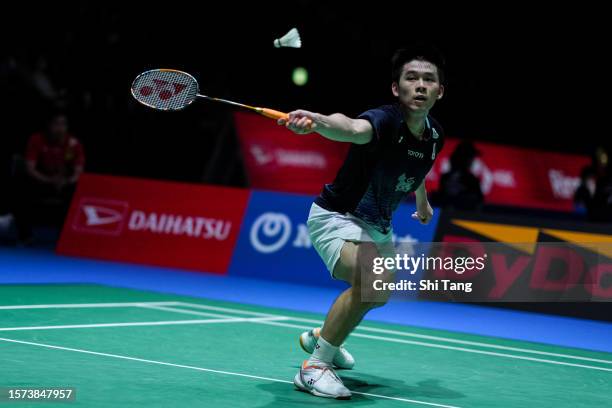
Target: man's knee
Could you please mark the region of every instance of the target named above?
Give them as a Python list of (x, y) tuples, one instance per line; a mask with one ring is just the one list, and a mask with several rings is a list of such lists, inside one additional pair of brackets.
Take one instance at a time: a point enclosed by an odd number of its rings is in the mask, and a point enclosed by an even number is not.
[(351, 289), (351, 301), (355, 306), (363, 311), (366, 311), (384, 306), (389, 300), (389, 292), (385, 290), (377, 290), (371, 287), (359, 285), (353, 285)]
[(367, 304), (370, 309), (380, 307), (384, 305), (388, 302), (391, 295), (388, 284), (395, 280), (395, 275), (389, 271), (386, 271), (381, 274), (374, 274), (372, 273), (362, 276), (358, 290), (359, 291), (362, 302)]
[(367, 311), (384, 306), (387, 303), (388, 299), (387, 300), (369, 301), (362, 301), (362, 308)]
[(375, 276), (373, 272), (374, 263), (374, 259), (379, 257), (378, 250), (375, 243), (369, 242), (354, 242), (346, 241), (341, 250), (340, 257), (334, 268), (333, 274), (335, 278), (343, 280), (347, 282), (352, 286), (360, 285), (363, 280), (368, 280)]
[(380, 291), (365, 289), (361, 288), (361, 301), (367, 309), (372, 309), (381, 307), (388, 303), (390, 296), (389, 292), (385, 290), (384, 291)]
[(342, 280), (348, 283), (352, 286), (359, 282), (359, 265), (357, 261), (359, 245), (348, 241), (343, 244), (339, 258), (333, 270), (333, 276), (337, 279)]
[(382, 306), (388, 302), (390, 293), (383, 284), (394, 281), (394, 274), (387, 270), (381, 274), (374, 273), (373, 266), (374, 259), (379, 256), (377, 248), (374, 243), (366, 242), (357, 243), (351, 242), (345, 242), (341, 252), (340, 258), (334, 270), (334, 277), (348, 282), (352, 288), (352, 297), (351, 301), (360, 309), (368, 310)]

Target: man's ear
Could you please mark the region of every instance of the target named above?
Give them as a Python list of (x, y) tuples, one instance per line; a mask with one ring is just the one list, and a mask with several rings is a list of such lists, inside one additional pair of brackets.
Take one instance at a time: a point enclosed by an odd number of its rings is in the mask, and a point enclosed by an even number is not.
[(393, 83), (392, 81), (392, 92), (395, 97), (399, 97), (399, 90), (398, 83), (394, 81)]
[(439, 89), (439, 93), (437, 97), (437, 100), (439, 100), (443, 98), (445, 92), (445, 88), (444, 85), (440, 85)]

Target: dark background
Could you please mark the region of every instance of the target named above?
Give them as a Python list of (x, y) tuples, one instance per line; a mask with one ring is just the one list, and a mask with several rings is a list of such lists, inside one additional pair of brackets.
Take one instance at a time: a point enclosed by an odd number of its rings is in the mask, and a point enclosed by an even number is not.
[[(1, 184), (5, 182), (14, 153), (22, 153), (29, 135), (42, 128), (46, 115), (58, 104), (68, 111), (72, 132), (83, 142), (87, 156), (86, 171), (99, 173), (205, 183), (248, 186), (232, 122), (232, 109), (202, 101), (181, 112), (160, 113), (138, 105), (128, 93), (135, 75), (147, 69), (163, 67), (189, 71), (199, 80), (201, 93), (286, 111), (301, 108), (327, 113), (340, 112), (353, 116), (378, 105), (391, 102), (389, 60), (395, 49), (411, 42), (431, 42), (447, 56), (447, 95), (432, 111), (449, 136), (554, 151), (590, 154), (597, 145), (612, 145), (607, 125), (608, 109), (607, 13), (586, 3), (537, 9), (536, 2), (448, 8), (428, 2), (377, 1), (373, 2), (321, 2), (302, 0), (283, 2), (76, 2), (18, 3), (4, 4), (1, 40), (0, 83), (2, 126), (0, 141)], [(511, 307), (609, 320), (609, 304), (515, 305)], [(272, 42), (295, 26), (302, 35), (303, 49), (274, 49)], [(310, 76), (307, 86), (297, 87), (291, 81), (292, 70), (299, 65), (308, 69)], [(555, 217), (543, 211), (528, 210), (529, 216)], [(43, 78), (47, 92), (34, 85)], [(505, 214), (517, 209), (501, 208)]]
[[(533, 4), (520, 4), (451, 8), (420, 2), (320, 2), (301, 0), (289, 2), (183, 2), (141, 3), (132, 2), (44, 3), (6, 6), (0, 74), (4, 123), (0, 147), (4, 163), (11, 152), (21, 152), (30, 133), (38, 129), (52, 102), (33, 86), (31, 77), (39, 72), (46, 76), (70, 116), (72, 130), (84, 143), (87, 155), (86, 171), (93, 172), (244, 186), (246, 181), (233, 130), (231, 109), (202, 101), (182, 112), (161, 114), (135, 104), (128, 91), (132, 80), (140, 71), (161, 66), (189, 71), (199, 80), (202, 93), (286, 111), (303, 108), (324, 113), (341, 112), (351, 116), (391, 100), (389, 59), (395, 48), (413, 41), (433, 42), (447, 57), (448, 78), (447, 95), (433, 111), (450, 136), (551, 150), (589, 154), (599, 144), (610, 144), (610, 138), (603, 126), (609, 104), (604, 101), (607, 85), (606, 38), (603, 12), (581, 3), (581, 7), (536, 9)], [(294, 26), (301, 31), (303, 49), (275, 49), (271, 43)], [(295, 66), (305, 66), (311, 74), (307, 86), (297, 87), (290, 80)]]

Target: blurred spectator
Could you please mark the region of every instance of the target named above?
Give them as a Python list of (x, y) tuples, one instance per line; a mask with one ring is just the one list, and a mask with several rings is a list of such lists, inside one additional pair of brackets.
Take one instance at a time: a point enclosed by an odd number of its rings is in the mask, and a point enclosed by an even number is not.
[(593, 166), (589, 165), (584, 167), (581, 172), (580, 179), (580, 183), (574, 194), (574, 203), (576, 212), (583, 214), (589, 214), (592, 210), (593, 200), (596, 188), (596, 172)]
[(591, 210), (589, 213), (589, 219), (594, 221), (607, 222), (612, 222), (612, 174), (608, 151), (602, 147), (596, 149), (593, 160), (593, 165), (596, 178), (596, 184), (595, 191), (592, 202)]
[(39, 208), (45, 204), (52, 205), (59, 208), (62, 220), (66, 213), (77, 181), (84, 168), (85, 157), (83, 148), (80, 142), (68, 132), (68, 123), (66, 115), (62, 113), (54, 113), (48, 122), (45, 131), (33, 134), (29, 139), (25, 154), (25, 168), (21, 175), (17, 174), (14, 181), (15, 185), (13, 212), (17, 229), (19, 242), (24, 245), (28, 245), (32, 239), (32, 225)]
[(478, 178), (472, 174), (471, 167), (474, 159), (481, 154), (470, 141), (462, 141), (455, 149), (450, 157), (450, 170), (441, 176), (439, 192), (439, 197), (440, 203), (443, 207), (464, 210), (480, 210), (482, 206), (484, 199), (480, 186), (480, 182)]
[(47, 73), (47, 61), (44, 57), (40, 56), (36, 59), (33, 69), (28, 74), (28, 78), (31, 85), (39, 94), (43, 98), (50, 101), (54, 101), (58, 99), (59, 95)]
[(6, 149), (0, 149), (0, 185), (3, 189), (2, 197), (0, 197), (0, 234), (9, 228), (13, 220), (13, 216), (10, 212), (10, 204), (8, 196), (6, 186), (10, 185), (9, 176), (9, 158), (3, 153), (9, 151)]

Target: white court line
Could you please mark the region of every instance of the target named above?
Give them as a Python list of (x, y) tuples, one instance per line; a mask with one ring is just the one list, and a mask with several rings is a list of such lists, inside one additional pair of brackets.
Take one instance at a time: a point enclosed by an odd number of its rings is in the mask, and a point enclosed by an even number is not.
[(256, 312), (232, 308), (213, 306), (184, 302), (176, 302), (175, 306), (185, 306), (202, 309), (234, 313), (240, 313), (248, 315), (259, 316), (277, 316), (279, 315), (273, 314)]
[(106, 323), (98, 324), (55, 325), (53, 326), (30, 326), (14, 327), (0, 328), (0, 331), (15, 331), (38, 330), (68, 329), (87, 328), (121, 327), (144, 326), (180, 325), (199, 324), (226, 323), (252, 322), (263, 320), (288, 320), (282, 317), (262, 317), (260, 318), (236, 318), (216, 319), (194, 320), (161, 321), (143, 322)]
[[(612, 372), (612, 368), (607, 368), (571, 363), (524, 356), (486, 351), (438, 344), (434, 344), (415, 341), (370, 335), (359, 333), (352, 333), (351, 336), (397, 343), (416, 345), (427, 347), (458, 351), (472, 353), (503, 357), (515, 359), (532, 361), (560, 365), (584, 368), (596, 370)], [(255, 323), (286, 327), (291, 327), (303, 329), (308, 329), (312, 327), (308, 326), (304, 326), (278, 322), (268, 321), (259, 321)]]
[(363, 330), (377, 333), (398, 335), (402, 336), (425, 339), (444, 341), (449, 343), (469, 345), (502, 350), (512, 351), (557, 357), (595, 362), (607, 364), (612, 364), (612, 360), (606, 360), (580, 356), (571, 355), (559, 353), (555, 353), (529, 349), (499, 345), (490, 344), (472, 341), (454, 339), (413, 333), (408, 333), (399, 331), (375, 328), (358, 326), (356, 330)]
[[(24, 341), (5, 338), (0, 338), (0, 341), (37, 346), (47, 348), (60, 350), (77, 352), (87, 354), (109, 357), (120, 359), (174, 367), (214, 373), (268, 381), (289, 384), (293, 383), (290, 381), (277, 379), (268, 377), (256, 376), (247, 374), (224, 371), (192, 366), (169, 363), (165, 362), (126, 356), (92, 351), (82, 349), (78, 349)], [(369, 396), (379, 398), (393, 400), (410, 403), (437, 407), (444, 408), (460, 408), (455, 406), (445, 405), (421, 401), (375, 394), (352, 391), (353, 394)]]
[[(460, 347), (450, 346), (438, 344), (434, 344), (415, 341), (370, 335), (359, 333), (352, 333), (352, 336), (377, 340), (435, 348), (495, 356), (531, 361), (553, 364), (584, 368), (612, 372), (612, 369), (558, 361), (510, 354), (471, 349)], [(265, 321), (263, 318), (258, 321), (252, 321), (256, 323), (284, 327), (307, 329), (312, 328), (308, 326), (270, 321)], [(180, 309), (165, 307), (164, 309), (168, 311), (174, 311), (178, 313), (194, 314), (198, 314), (203, 312), (185, 311)], [(288, 320), (292, 320), (292, 317), (284, 316)]]
[[(189, 311), (185, 310), (183, 314), (191, 314), (193, 315), (204, 316), (222, 318), (241, 318), (238, 316), (232, 316), (225, 314), (212, 313), (208, 312), (203, 312)], [(176, 312), (177, 309), (173, 309), (168, 307), (161, 306), (145, 305), (140, 305), (137, 307), (149, 309), (159, 310), (163, 311)], [(281, 320), (287, 320), (290, 318), (282, 316), (278, 316), (282, 318)], [(263, 318), (274, 318), (274, 316), (266, 316)]]
[[(94, 303), (72, 304), (24, 305), (6, 306), (0, 306), (0, 310), (5, 309), (40, 309), (63, 308), (94, 308), (117, 307), (139, 307), (154, 308), (166, 306), (183, 306), (201, 309), (235, 313), (239, 313), (247, 315), (271, 317), (279, 317), (288, 318), (282, 320), (290, 320), (321, 325), (323, 321), (302, 318), (285, 316), (266, 313), (262, 313), (239, 309), (198, 304), (186, 302), (128, 302), (124, 303)], [(511, 351), (557, 357), (608, 364), (612, 364), (612, 361), (558, 353), (553, 353), (535, 350), (453, 339), (443, 337), (423, 335), (392, 330), (381, 329), (364, 326), (358, 326), (357, 331), (366, 331), (442, 341), (452, 343), (469, 345)], [(408, 344), (422, 345), (428, 347), (444, 348), (440, 345), (435, 345), (427, 343), (404, 341)], [(307, 326), (289, 325), (285, 327), (292, 327), (304, 329), (312, 328)], [(228, 315), (218, 315), (209, 313), (205, 316), (215, 316), (224, 318)], [(360, 333), (353, 333), (352, 336), (362, 337), (367, 336)], [(187, 314), (197, 314), (186, 311), (180, 312)], [(373, 336), (381, 340), (386, 339), (380, 336)], [(395, 338), (387, 341), (397, 342)], [(170, 311), (166, 307), (160, 310)], [(478, 350), (472, 350), (472, 352), (478, 352)], [(466, 350), (472, 349), (456, 348)], [(487, 354), (483, 350), (482, 354)]]
[[(358, 326), (356, 331), (366, 331), (376, 333), (380, 333), (433, 340), (442, 341), (450, 343), (469, 345), (487, 348), (549, 356), (608, 364), (612, 364), (612, 361), (587, 357), (558, 353), (547, 352), (536, 350), (505, 346), (478, 342), (446, 338), (444, 337), (432, 336), (410, 333), (399, 331), (374, 328), (363, 326)], [(286, 316), (290, 320), (321, 325), (323, 321)], [(178, 302), (180, 306), (189, 306), (208, 310), (208, 306), (183, 302)], [(228, 308), (210, 307), (214, 310), (218, 310), (238, 312), (241, 310)], [(438, 346), (428, 343), (416, 342), (406, 343), (409, 344), (422, 345), (430, 347), (434, 347)], [(363, 337), (368, 336), (354, 331), (351, 336)], [(293, 325), (293, 327), (304, 329), (309, 329), (313, 327)], [(379, 340), (387, 339), (385, 337), (375, 336)], [(241, 311), (246, 314), (250, 311)], [(456, 348), (463, 350), (469, 350), (462, 348)], [(178, 310), (173, 308), (166, 308), (171, 309)], [(257, 312), (251, 312), (250, 314)]]
[(27, 305), (10, 305), (0, 306), (0, 310), (34, 309), (44, 309), (67, 308), (102, 308), (125, 307), (149, 306), (164, 305), (177, 305), (181, 302), (125, 302), (123, 303), (93, 303), (71, 304), (49, 304)]

